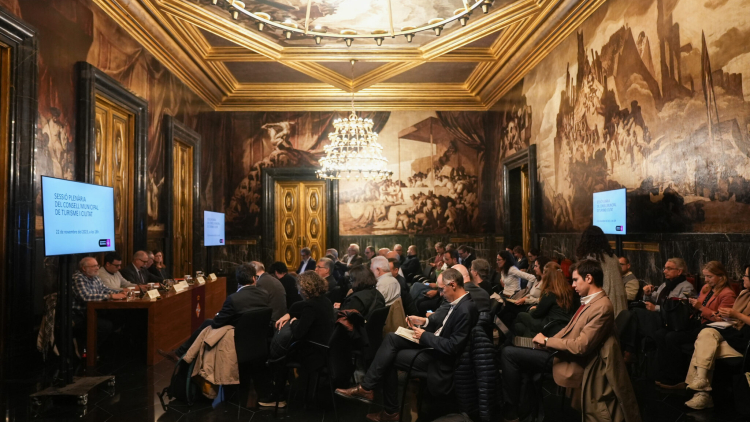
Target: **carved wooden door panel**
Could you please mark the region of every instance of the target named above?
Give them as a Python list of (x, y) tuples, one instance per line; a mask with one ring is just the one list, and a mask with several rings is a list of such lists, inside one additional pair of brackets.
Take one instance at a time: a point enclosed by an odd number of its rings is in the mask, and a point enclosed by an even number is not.
[(175, 139), (173, 150), (174, 165), (173, 208), (172, 220), (174, 237), (173, 244), (173, 276), (178, 277), (193, 273), (193, 265), (192, 261), (193, 251), (193, 196), (192, 192), (193, 186), (193, 147)]
[(325, 182), (300, 182), (295, 181), (291, 182), (275, 182), (276, 249), (275, 254), (277, 260), (285, 263), (290, 271), (297, 271), (301, 260), (300, 251), (304, 246), (310, 248), (312, 257), (316, 260), (324, 255), (326, 240), (326, 221)]
[(131, 175), (133, 151), (133, 130), (134, 118), (133, 114), (102, 97), (96, 95), (95, 118), (94, 184), (114, 187), (115, 233), (115, 248), (122, 255), (125, 262), (129, 262), (133, 253), (132, 228), (132, 211), (133, 185)]

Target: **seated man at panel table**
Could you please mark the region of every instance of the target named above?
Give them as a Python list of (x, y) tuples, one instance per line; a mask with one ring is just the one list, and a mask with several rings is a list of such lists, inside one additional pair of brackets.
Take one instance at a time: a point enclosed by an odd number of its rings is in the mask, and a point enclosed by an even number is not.
[(206, 327), (211, 326), (214, 328), (218, 328), (228, 325), (233, 325), (238, 321), (241, 314), (256, 309), (269, 307), (270, 297), (268, 292), (256, 285), (257, 278), (255, 267), (251, 264), (246, 263), (239, 265), (236, 269), (236, 279), (240, 287), (238, 291), (228, 296), (221, 309), (214, 318), (205, 320), (199, 328), (192, 334), (190, 338), (179, 347), (172, 351), (157, 350), (160, 355), (176, 363), (185, 354), (196, 339)]
[(120, 269), (121, 275), (128, 281), (132, 283), (138, 284), (157, 283), (162, 281), (147, 270), (147, 265), (149, 260), (147, 252), (142, 250), (137, 252), (133, 255), (133, 259), (131, 263), (125, 267)]
[(115, 290), (127, 289), (129, 287), (138, 287), (138, 285), (128, 281), (120, 274), (120, 270), (122, 263), (122, 257), (116, 252), (108, 252), (104, 257), (104, 265), (98, 269), (98, 275), (105, 287)]
[[(97, 274), (99, 270), (99, 266), (95, 258), (91, 257), (84, 257), (79, 264), (79, 270), (73, 274), (73, 291), (74, 295), (72, 307), (72, 317), (76, 338), (82, 339), (83, 335), (86, 331), (86, 302), (125, 299), (126, 295), (122, 291), (122, 289), (113, 289), (105, 286), (100, 278)], [(99, 316), (97, 330), (97, 343), (101, 344), (113, 330), (113, 324), (109, 319)]]
[(573, 274), (573, 287), (581, 297), (581, 305), (566, 327), (553, 337), (547, 337), (541, 332), (532, 339), (535, 349), (512, 346), (504, 347), (501, 359), (501, 366), (504, 397), (504, 420), (509, 421), (519, 421), (518, 406), (521, 399), (521, 385), (524, 374), (536, 374), (550, 370), (546, 367), (552, 351), (560, 351), (554, 358), (552, 371), (555, 382), (562, 387), (580, 389), (582, 385), (584, 369), (590, 360), (595, 356), (606, 339), (614, 332), (614, 307), (603, 289), (604, 274), (600, 263), (592, 260), (583, 260), (571, 267)]
[(446, 396), (453, 386), (452, 378), (457, 360), (469, 340), (470, 331), (476, 324), (478, 313), (474, 303), (463, 287), (463, 276), (456, 270), (449, 269), (442, 273), (442, 279), (438, 280), (439, 289), (443, 291), (446, 302), (451, 303), (447, 313), (436, 318), (434, 314), (428, 318), (409, 316), (407, 320), (410, 326), (414, 326), (414, 337), (419, 343), (413, 342), (390, 332), (384, 339), (361, 385), (346, 389), (337, 389), (335, 393), (341, 396), (366, 402), (372, 402), (375, 387), (383, 387), (384, 411), (367, 415), (367, 419), (374, 422), (399, 420), (398, 406), (398, 379), (397, 368), (404, 368), (410, 365), (416, 353), (424, 347), (436, 349), (422, 354), (414, 363), (413, 370), (428, 373), (427, 387), (433, 396)]

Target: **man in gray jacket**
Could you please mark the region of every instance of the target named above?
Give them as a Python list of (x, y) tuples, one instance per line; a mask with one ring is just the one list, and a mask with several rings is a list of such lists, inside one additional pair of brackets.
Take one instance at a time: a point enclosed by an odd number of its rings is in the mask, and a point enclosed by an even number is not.
[(287, 313), (286, 298), (286, 292), (280, 281), (271, 275), (265, 272), (265, 266), (260, 262), (256, 261), (252, 261), (251, 264), (255, 269), (258, 277), (256, 284), (258, 287), (268, 292), (270, 296), (269, 304), (268, 305), (272, 310), (272, 320), (276, 321)]

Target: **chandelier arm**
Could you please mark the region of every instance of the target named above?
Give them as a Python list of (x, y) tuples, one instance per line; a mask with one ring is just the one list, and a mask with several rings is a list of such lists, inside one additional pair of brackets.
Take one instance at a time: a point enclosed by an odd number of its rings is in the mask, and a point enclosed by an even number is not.
[(305, 22), (305, 34), (307, 35), (309, 31), (309, 25), (311, 6), (312, 0), (308, 0), (307, 5), (306, 15)]
[(393, 38), (395, 35), (393, 20), (392, 5), (392, 0), (388, 0), (387, 4), (388, 4), (389, 21), (390, 25), (390, 33)]

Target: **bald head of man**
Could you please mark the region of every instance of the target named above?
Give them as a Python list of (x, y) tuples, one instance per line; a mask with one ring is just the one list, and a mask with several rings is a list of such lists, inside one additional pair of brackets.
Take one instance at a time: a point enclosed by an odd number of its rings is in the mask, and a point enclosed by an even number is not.
[(387, 255), (390, 251), (388, 248), (380, 248), (378, 251), (378, 255), (381, 256), (386, 257)]
[(395, 258), (395, 259), (399, 259), (400, 258), (398, 253), (395, 251), (391, 251), (387, 253), (386, 253), (385, 257), (388, 259)]

